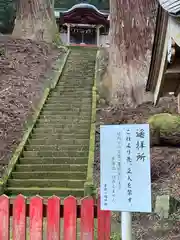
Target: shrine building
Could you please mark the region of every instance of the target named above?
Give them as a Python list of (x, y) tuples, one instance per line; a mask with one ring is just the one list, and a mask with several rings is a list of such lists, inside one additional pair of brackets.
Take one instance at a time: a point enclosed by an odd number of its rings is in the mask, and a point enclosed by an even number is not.
[(58, 26), (63, 43), (67, 45), (91, 45), (102, 46), (108, 43), (109, 24), (109, 12), (107, 11), (99, 10), (93, 5), (85, 3), (81, 3), (75, 5), (67, 10), (55, 9), (55, 15)]

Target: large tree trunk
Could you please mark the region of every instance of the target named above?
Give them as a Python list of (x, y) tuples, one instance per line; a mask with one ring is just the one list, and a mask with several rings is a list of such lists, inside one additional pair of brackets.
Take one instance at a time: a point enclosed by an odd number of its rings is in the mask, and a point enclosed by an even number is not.
[(155, 29), (156, 15), (157, 9), (156, 0), (110, 0), (110, 31), (109, 35), (110, 39), (109, 56), (109, 65), (108, 70), (112, 79), (111, 98), (112, 104), (116, 106), (133, 107), (138, 105), (145, 101), (151, 101), (153, 97), (149, 94), (145, 94), (145, 85), (147, 80), (150, 62)]
[(52, 42), (56, 40), (57, 40), (57, 36), (59, 35), (54, 14), (51, 0), (18, 0), (17, 3), (17, 11), (15, 25), (13, 33), (13, 36), (22, 38), (26, 39), (30, 39), (40, 41)]

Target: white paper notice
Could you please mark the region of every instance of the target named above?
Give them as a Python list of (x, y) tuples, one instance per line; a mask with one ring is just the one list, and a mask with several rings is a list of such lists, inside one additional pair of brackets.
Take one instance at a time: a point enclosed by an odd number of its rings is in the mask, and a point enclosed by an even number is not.
[(149, 124), (136, 124), (128, 125), (122, 124), (124, 125), (103, 125), (100, 129), (100, 155), (101, 177), (101, 209), (104, 210), (131, 212), (152, 212), (151, 193), (151, 184), (150, 161), (150, 152), (149, 129)]

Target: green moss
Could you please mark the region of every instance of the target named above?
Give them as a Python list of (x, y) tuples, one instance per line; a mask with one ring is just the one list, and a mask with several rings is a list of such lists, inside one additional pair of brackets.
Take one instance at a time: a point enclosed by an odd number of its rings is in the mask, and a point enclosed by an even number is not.
[(94, 85), (92, 89), (92, 108), (91, 123), (90, 138), (89, 149), (88, 164), (87, 177), (86, 182), (84, 186), (84, 190), (85, 196), (87, 195), (94, 196), (96, 195), (96, 191), (93, 182), (93, 168), (94, 162), (95, 144), (95, 137), (96, 123), (95, 125), (96, 119), (96, 101), (97, 103), (96, 94), (97, 90), (96, 89), (96, 77), (94, 80)]
[(162, 134), (163, 132), (167, 133), (171, 133), (175, 131), (179, 131), (180, 129), (180, 117), (178, 116), (166, 113), (162, 113), (154, 115), (148, 119), (148, 123), (149, 123), (152, 130), (159, 130)]

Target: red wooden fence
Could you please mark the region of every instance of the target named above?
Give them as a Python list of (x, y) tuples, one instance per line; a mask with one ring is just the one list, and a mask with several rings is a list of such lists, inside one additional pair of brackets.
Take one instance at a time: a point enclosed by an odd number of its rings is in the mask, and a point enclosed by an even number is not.
[[(89, 197), (82, 199), (79, 204), (77, 198), (70, 196), (63, 200), (63, 205), (60, 198), (55, 196), (50, 197), (47, 201), (39, 196), (32, 197), (28, 203), (27, 200), (23, 195), (18, 195), (12, 202), (6, 195), (0, 196), (0, 240), (9, 240), (11, 235), (13, 240), (25, 240), (27, 233), (30, 240), (43, 240), (43, 231), (46, 231), (46, 235), (45, 239), (50, 240), (77, 240), (77, 218), (80, 218), (80, 240), (110, 240), (110, 221), (111, 215), (109, 211), (101, 211), (99, 205), (99, 200), (96, 206), (93, 199)], [(95, 228), (94, 225), (94, 220), (97, 216), (97, 237), (94, 237)], [(64, 219), (63, 234), (60, 234), (61, 222), (62, 217)], [(44, 217), (47, 218), (47, 229), (43, 229), (43, 221)], [(29, 217), (29, 226), (26, 226), (27, 221), (27, 217)], [(10, 217), (12, 217), (12, 224), (10, 224)]]

